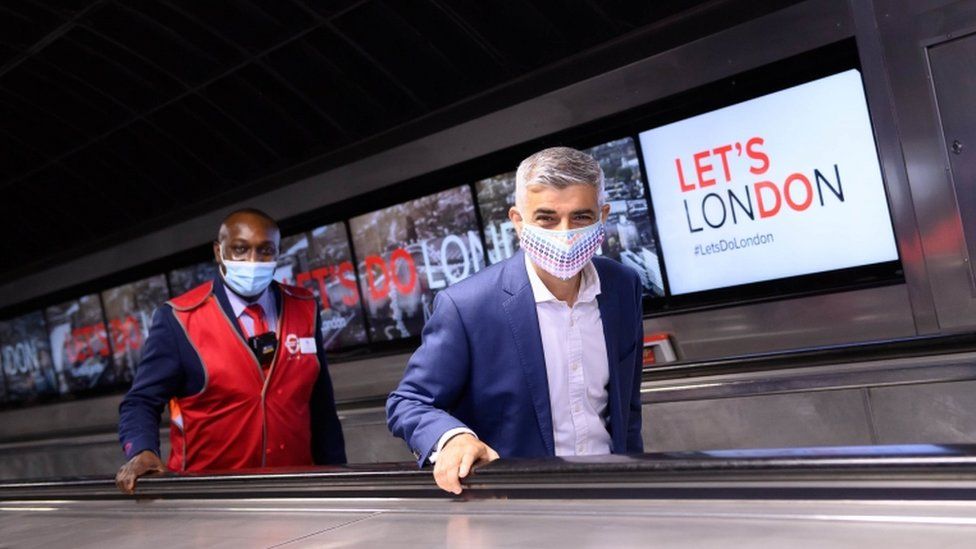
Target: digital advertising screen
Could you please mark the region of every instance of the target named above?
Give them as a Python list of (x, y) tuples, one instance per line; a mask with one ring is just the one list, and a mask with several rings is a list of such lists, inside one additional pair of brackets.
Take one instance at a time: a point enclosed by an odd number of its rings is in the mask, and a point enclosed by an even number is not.
[(664, 296), (664, 285), (652, 223), (645, 194), (645, 187), (641, 175), (640, 164), (634, 139), (627, 137), (584, 150), (598, 161), (604, 174), (606, 198), (611, 207), (606, 226), (607, 236), (600, 252), (603, 256), (617, 260), (634, 269), (640, 275), (645, 293), (654, 296)]
[(518, 249), (518, 238), (514, 225), (509, 218), (510, 208), (515, 206), (516, 171), (506, 173), (480, 180), (475, 185), (478, 201), (478, 205), (484, 226), (484, 242), (490, 264), (496, 264), (512, 256)]
[(111, 350), (98, 294), (92, 294), (57, 305), (48, 307), (45, 311), (48, 332), (50, 339), (50, 350), (61, 393), (70, 393), (103, 387), (110, 387), (121, 382), (121, 377), (113, 368)]
[(217, 274), (217, 267), (214, 261), (210, 260), (182, 268), (172, 270), (168, 274), (170, 289), (172, 293), (171, 297), (176, 297), (200, 285), (213, 279)]
[(859, 71), (850, 70), (642, 132), (640, 141), (671, 293), (677, 295), (777, 279), (894, 261), (898, 258), (881, 172)]
[[(635, 141), (628, 137), (583, 150), (599, 162), (604, 173), (606, 198), (611, 207), (606, 228), (608, 235), (598, 254), (620, 261), (636, 270), (640, 275), (646, 293), (653, 296), (664, 296), (664, 286), (652, 222), (648, 209)], [(518, 239), (513, 225), (508, 216), (509, 209), (515, 205), (515, 171), (476, 182), (479, 208), (485, 228), (485, 243), (490, 263), (494, 264), (510, 257), (518, 248)]]
[(6, 386), (6, 400), (14, 402), (32, 401), (38, 397), (57, 395), (59, 391), (58, 380), (52, 364), (51, 350), (44, 324), (44, 315), (39, 311), (11, 319), (0, 321), (0, 362)]
[(365, 301), (372, 341), (384, 341), (419, 335), (432, 310), (434, 296), (436, 292), (477, 272), (484, 267), (484, 251), (480, 236), (470, 186), (461, 186), (353, 218), (350, 222), (353, 245), (359, 262), (358, 269), (362, 295)]
[(296, 286), (296, 275), (304, 270), (306, 266), (304, 263), (307, 256), (308, 246), (308, 238), (305, 232), (294, 235), (281, 238), (279, 245), (279, 253), (277, 261), (277, 265), (274, 275), (274, 279), (280, 283)]
[(314, 293), (319, 303), (321, 314), (323, 347), (327, 350), (335, 350), (368, 342), (363, 314), (347, 232), (344, 223), (338, 222), (316, 228), (306, 233), (282, 239), (278, 268), (274, 276), (279, 282), (305, 287)]
[(120, 383), (130, 384), (141, 356), (142, 346), (148, 334), (154, 311), (169, 298), (169, 294), (165, 276), (162, 274), (110, 289), (102, 292), (102, 300), (104, 304), (113, 358), (118, 374)]

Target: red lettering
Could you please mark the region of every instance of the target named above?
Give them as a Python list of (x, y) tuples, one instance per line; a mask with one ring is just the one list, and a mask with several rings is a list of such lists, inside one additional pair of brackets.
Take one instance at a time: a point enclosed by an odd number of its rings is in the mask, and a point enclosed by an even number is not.
[[(771, 182), (767, 181), (761, 181), (754, 184), (754, 189), (757, 201), (757, 204), (761, 218), (766, 218), (774, 216), (779, 212), (781, 205), (781, 197), (779, 189)], [(766, 203), (763, 198), (763, 189), (768, 189), (772, 192), (775, 199), (775, 205), (770, 208), (766, 208)]]
[(730, 168), (726, 154), (732, 150), (732, 145), (724, 145), (726, 146), (719, 147), (712, 150), (712, 153), (721, 157), (722, 164), (725, 180), (725, 182), (731, 182), (731, 177)]
[[(793, 173), (785, 180), (783, 194), (786, 202), (794, 211), (802, 211), (806, 209), (811, 205), (813, 198), (813, 190), (810, 181), (802, 173)], [(791, 184), (796, 181), (801, 181), (806, 191), (806, 196), (805, 200), (798, 204), (794, 202), (791, 193)]]
[(81, 362), (96, 355), (92, 342), (99, 342), (98, 354), (103, 357), (109, 356), (110, 351), (107, 333), (104, 323), (100, 323), (93, 325), (81, 326), (72, 330), (68, 345), (67, 351), (73, 362)]
[[(104, 323), (100, 322), (94, 328), (95, 335), (99, 344), (100, 342), (99, 354), (104, 357), (108, 357), (110, 354), (110, 350), (107, 331)], [(135, 326), (138, 326), (133, 318), (129, 317), (129, 321)]]
[(342, 299), (343, 303), (348, 306), (352, 306), (358, 303), (358, 295), (355, 278), (354, 276), (347, 276), (353, 273), (353, 266), (351, 262), (346, 261), (338, 265), (337, 274), (340, 284), (349, 291)]
[(681, 165), (680, 158), (676, 158), (675, 161), (676, 169), (678, 174), (679, 182), (679, 186), (682, 192), (686, 192), (695, 190), (694, 185), (687, 185), (684, 178), (683, 174), (683, 170)]
[(70, 350), (66, 349), (71, 360), (74, 363), (80, 362), (91, 356), (89, 352), (84, 333), (88, 329), (85, 327), (80, 327), (72, 330), (69, 345)]
[[(372, 300), (378, 300), (386, 298), (389, 294), (390, 288), (390, 278), (385, 261), (379, 256), (372, 255), (366, 257), (364, 261), (368, 288)], [(376, 279), (382, 277), (382, 287), (376, 287)], [(377, 268), (379, 271), (379, 276), (374, 272)]]
[[(390, 266), (389, 271), (393, 283), (402, 294), (408, 294), (412, 292), (417, 282), (417, 273), (415, 264), (410, 254), (404, 248), (398, 248), (390, 255)], [(399, 272), (397, 268), (397, 259), (406, 262), (408, 270), (408, 280), (406, 284), (402, 283), (399, 278)]]
[[(327, 290), (326, 277), (328, 277), (332, 269), (329, 267), (323, 267), (312, 270), (307, 277), (312, 279), (317, 283), (320, 302), (323, 310), (329, 310), (331, 306)], [(304, 273), (300, 273), (297, 278), (301, 279)]]
[(125, 351), (125, 335), (122, 330), (122, 324), (120, 319), (109, 319), (109, 327), (113, 348), (118, 355)]
[(714, 179), (704, 179), (705, 174), (712, 171), (713, 167), (712, 164), (702, 165), (701, 161), (710, 155), (710, 151), (703, 151), (693, 155), (699, 186), (704, 187), (714, 185), (717, 181)]
[(748, 157), (759, 162), (760, 162), (759, 167), (750, 167), (749, 170), (752, 174), (760, 175), (766, 172), (769, 167), (769, 159), (768, 155), (758, 149), (759, 146), (764, 145), (764, 140), (759, 137), (753, 137), (747, 141), (746, 148), (746, 153)]

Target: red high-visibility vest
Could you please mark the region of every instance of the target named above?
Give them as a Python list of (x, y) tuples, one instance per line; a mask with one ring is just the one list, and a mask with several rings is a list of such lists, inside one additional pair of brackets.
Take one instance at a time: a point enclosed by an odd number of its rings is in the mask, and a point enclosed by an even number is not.
[(312, 293), (302, 288), (279, 285), (281, 298), (277, 326), (278, 348), (266, 376), (254, 355), (213, 294), (213, 282), (208, 282), (170, 301), (173, 313), (199, 356), (205, 375), (204, 388), (195, 395), (171, 399), (171, 451), (167, 466), (172, 471), (226, 470), (248, 468), (312, 465), (309, 399), (320, 370), (314, 339), (317, 304)]

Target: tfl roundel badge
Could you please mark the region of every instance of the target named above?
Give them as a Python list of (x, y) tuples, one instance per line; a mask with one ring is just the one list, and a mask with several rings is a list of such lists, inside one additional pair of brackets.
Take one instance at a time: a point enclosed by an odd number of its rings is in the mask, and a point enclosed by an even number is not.
[(296, 334), (288, 334), (285, 340), (285, 347), (291, 355), (299, 352), (300, 348), (300, 344), (299, 339)]

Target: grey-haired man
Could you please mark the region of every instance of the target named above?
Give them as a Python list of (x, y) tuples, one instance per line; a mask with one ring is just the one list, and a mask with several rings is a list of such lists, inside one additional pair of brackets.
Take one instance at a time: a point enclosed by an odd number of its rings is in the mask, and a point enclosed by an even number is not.
[(573, 148), (557, 147), (538, 152), (521, 162), (516, 175), (516, 204), (508, 213), (520, 237), (521, 251), (510, 258), (438, 293), (434, 311), (422, 334), (422, 344), (410, 360), (401, 383), (387, 400), (388, 423), (393, 434), (407, 441), (421, 464), (435, 463), (434, 476), (440, 488), (455, 493), (461, 492), (460, 479), (466, 477), (473, 466), (502, 457), (533, 457), (642, 452), (640, 390), (643, 290), (637, 273), (617, 262), (594, 256), (605, 236), (604, 224), (611, 208), (604, 201), (602, 169), (592, 157)]

